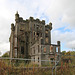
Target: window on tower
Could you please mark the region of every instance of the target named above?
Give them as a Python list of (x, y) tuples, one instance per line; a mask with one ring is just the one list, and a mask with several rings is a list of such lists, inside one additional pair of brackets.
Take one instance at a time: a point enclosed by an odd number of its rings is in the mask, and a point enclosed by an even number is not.
[(47, 39), (49, 38), (46, 38), (46, 42), (47, 44), (49, 40)]
[(24, 54), (24, 46), (21, 46), (21, 54)]

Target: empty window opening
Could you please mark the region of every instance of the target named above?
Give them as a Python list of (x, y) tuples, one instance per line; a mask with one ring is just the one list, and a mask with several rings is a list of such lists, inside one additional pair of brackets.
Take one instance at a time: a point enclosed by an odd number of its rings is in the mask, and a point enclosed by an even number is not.
[(56, 52), (58, 52), (58, 47), (56, 47)]
[(46, 29), (45, 33), (48, 34), (48, 31)]
[(39, 29), (39, 25), (37, 25), (37, 31)]
[(34, 58), (34, 63), (35, 61), (35, 56)]
[(46, 32), (45, 36), (48, 37), (48, 34)]
[(44, 53), (46, 53), (46, 48), (44, 46)]
[(35, 41), (35, 38), (34, 39)]
[(39, 44), (38, 47), (38, 54), (40, 52), (39, 49)]
[(31, 49), (31, 56), (32, 54), (32, 47)]
[(49, 40), (47, 39), (49, 38), (46, 38), (46, 42), (47, 44)]
[(42, 38), (42, 34), (41, 32), (41, 36)]
[(44, 44), (44, 40), (42, 38), (41, 40), (41, 44)]
[(21, 28), (20, 31), (23, 31)]
[(21, 43), (24, 43), (23, 39), (22, 41), (21, 39)]
[(21, 49), (21, 54), (24, 54), (24, 46), (22, 46)]
[(50, 51), (52, 54), (53, 50), (53, 46), (50, 46)]
[(37, 33), (37, 36), (39, 36), (39, 33)]
[(43, 46), (41, 46), (41, 50), (43, 50)]
[(54, 58), (50, 58), (51, 62), (52, 65), (53, 63)]
[(33, 49), (35, 55), (35, 46)]
[(39, 56), (38, 58), (38, 63), (39, 61)]
[(35, 29), (35, 25), (34, 23), (34, 27)]
[(42, 26), (41, 25), (40, 30), (42, 30)]
[(35, 36), (35, 31), (34, 34)]

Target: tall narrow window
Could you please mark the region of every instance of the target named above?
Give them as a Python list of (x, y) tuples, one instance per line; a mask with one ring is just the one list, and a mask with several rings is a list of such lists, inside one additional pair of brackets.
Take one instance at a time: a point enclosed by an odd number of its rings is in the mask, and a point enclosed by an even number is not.
[(35, 47), (33, 48), (34, 50), (33, 49), (34, 53), (35, 55)]
[(24, 54), (24, 46), (21, 46), (21, 54)]
[(34, 63), (35, 61), (35, 56), (34, 58)]
[(49, 38), (46, 38), (46, 42), (47, 44), (49, 40), (47, 39)]
[(39, 33), (37, 33), (38, 38), (39, 37)]
[(39, 56), (38, 58), (38, 63), (39, 61)]
[(41, 25), (40, 30), (42, 30), (42, 26)]
[(48, 31), (45, 31), (45, 36), (48, 37)]
[(35, 31), (34, 34), (35, 36)]
[(40, 52), (39, 49), (39, 44), (38, 47), (38, 54)]
[(44, 48), (44, 53), (46, 53), (46, 48)]
[(48, 31), (46, 31), (44, 32), (48, 34)]
[(34, 39), (35, 41), (35, 36)]
[(58, 47), (56, 47), (56, 52), (58, 52)]
[(51, 44), (50, 48), (50, 52), (53, 52), (53, 46)]
[(37, 25), (37, 31), (39, 29), (39, 25)]
[(42, 38), (42, 33), (40, 35)]
[(35, 25), (34, 23), (34, 27), (35, 29)]

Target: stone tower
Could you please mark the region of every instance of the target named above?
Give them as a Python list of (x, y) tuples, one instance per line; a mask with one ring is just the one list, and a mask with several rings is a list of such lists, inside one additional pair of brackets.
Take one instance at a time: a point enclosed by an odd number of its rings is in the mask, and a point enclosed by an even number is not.
[(13, 58), (15, 57), (20, 58), (31, 58), (31, 48), (30, 47), (34, 44), (40, 39), (43, 40), (42, 43), (48, 45), (46, 44), (51, 44), (51, 37), (52, 23), (49, 23), (49, 25), (45, 25), (45, 21), (44, 20), (40, 21), (39, 19), (35, 19), (32, 17), (28, 18), (30, 19), (23, 20), (23, 18), (19, 16), (18, 11), (15, 15), (15, 26), (12, 22), (11, 26), (11, 30), (10, 41), (10, 57)]

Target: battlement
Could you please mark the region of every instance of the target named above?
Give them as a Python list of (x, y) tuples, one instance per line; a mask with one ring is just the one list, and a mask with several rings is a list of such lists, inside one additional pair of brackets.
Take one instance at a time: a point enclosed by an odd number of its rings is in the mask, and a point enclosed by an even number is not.
[(13, 23), (11, 25), (11, 30), (14, 31), (15, 27)]
[(28, 23), (30, 21), (38, 23), (45, 25), (45, 20), (40, 21), (40, 19), (36, 18), (35, 20), (33, 17), (29, 17), (29, 19), (23, 20), (23, 18), (19, 16), (18, 11), (15, 15), (15, 19), (16, 23), (21, 22), (27, 22)]
[(52, 30), (52, 23), (50, 21), (49, 25), (47, 25), (45, 26), (45, 30)]
[(45, 20), (39, 21), (41, 20), (37, 18), (35, 19), (32, 17), (30, 17), (29, 20), (32, 21), (36, 22), (37, 23), (44, 24), (45, 26)]

